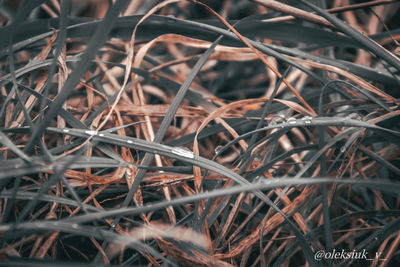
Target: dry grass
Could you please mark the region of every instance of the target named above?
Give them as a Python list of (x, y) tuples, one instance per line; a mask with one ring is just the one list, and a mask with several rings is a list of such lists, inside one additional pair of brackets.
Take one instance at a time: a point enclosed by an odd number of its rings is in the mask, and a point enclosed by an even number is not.
[[(55, 266), (73, 264), (140, 266), (193, 266), (400, 266), (400, 200), (399, 195), (400, 119), (399, 3), (395, 1), (376, 1), (353, 3), (345, 0), (319, 1), (320, 9), (306, 1), (233, 0), (219, 1), (112, 1), (85, 1), (51, 0), (47, 1), (5, 1), (0, 4), (0, 65), (0, 144), (0, 266)], [(314, 255), (318, 251), (369, 251), (369, 260), (333, 259), (315, 260)]]

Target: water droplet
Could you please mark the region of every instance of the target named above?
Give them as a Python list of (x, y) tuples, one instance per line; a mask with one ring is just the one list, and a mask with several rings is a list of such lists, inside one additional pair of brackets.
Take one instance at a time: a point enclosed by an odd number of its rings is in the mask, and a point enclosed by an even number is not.
[(362, 118), (360, 114), (356, 113), (352, 113), (348, 115), (347, 118), (357, 120), (361, 120)]
[(297, 122), (296, 118), (291, 117), (291, 119), (290, 117), (287, 121), (287, 123), (292, 124), (296, 124)]
[(63, 129), (63, 132), (67, 133), (71, 130), (68, 129)]
[(188, 158), (194, 158), (194, 156), (193, 152), (189, 151), (179, 147), (175, 147), (170, 151), (174, 154)]
[(214, 151), (215, 151), (215, 154), (218, 154), (221, 150), (221, 149), (224, 147), (220, 145), (216, 147)]
[(255, 176), (254, 182), (257, 183), (262, 183), (267, 182), (267, 181), (264, 176), (260, 175), (256, 177)]
[(279, 122), (283, 122), (286, 118), (286, 116), (282, 114), (279, 114), (271, 118), (269, 125), (274, 126), (272, 125), (277, 125)]
[(85, 133), (86, 134), (93, 136), (93, 135), (97, 135), (97, 131), (93, 130), (86, 130)]
[(340, 149), (340, 150), (342, 153), (346, 152), (346, 147), (344, 146), (343, 145)]
[(280, 114), (277, 116), (283, 119), (286, 119), (286, 116), (283, 114)]
[(74, 229), (78, 229), (79, 227), (79, 225), (75, 223), (74, 223), (70, 226)]
[(127, 143), (132, 144), (134, 142), (131, 140), (127, 140)]
[(305, 122), (303, 123), (310, 124), (312, 122), (312, 118), (313, 117), (307, 116), (306, 116), (301, 119)]
[(104, 137), (104, 135), (105, 134), (102, 133), (98, 134), (100, 137)]

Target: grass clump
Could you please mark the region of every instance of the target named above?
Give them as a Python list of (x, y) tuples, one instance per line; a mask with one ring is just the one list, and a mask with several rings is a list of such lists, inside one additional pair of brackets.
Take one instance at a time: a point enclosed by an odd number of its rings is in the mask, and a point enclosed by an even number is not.
[[(51, 1), (5, 1), (0, 4), (0, 65), (0, 217), (0, 266), (57, 266), (61, 265), (148, 266), (308, 266), (395, 266), (400, 264), (399, 249), (400, 136), (399, 121), (399, 25), (396, 19), (400, 5), (397, 1), (373, 1), (360, 3), (349, 1), (272, 1), (263, 0), (190, 1)], [(328, 252), (367, 252), (368, 258), (330, 257)], [(321, 258), (317, 256), (320, 251), (327, 253)]]

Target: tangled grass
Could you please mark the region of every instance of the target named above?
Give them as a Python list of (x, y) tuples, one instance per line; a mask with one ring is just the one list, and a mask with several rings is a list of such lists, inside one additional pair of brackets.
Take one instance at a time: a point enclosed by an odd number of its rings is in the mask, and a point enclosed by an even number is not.
[[(0, 266), (142, 266), (400, 266), (400, 172), (399, 165), (400, 116), (399, 2), (386, 0), (365, 2), (340, 0), (310, 1), (231, 0), (219, 1), (127, 1), (32, 0), (28, 1), (2, 1), (0, 5), (0, 89), (0, 244)], [(340, 258), (316, 258), (316, 251), (368, 251), (368, 259)]]

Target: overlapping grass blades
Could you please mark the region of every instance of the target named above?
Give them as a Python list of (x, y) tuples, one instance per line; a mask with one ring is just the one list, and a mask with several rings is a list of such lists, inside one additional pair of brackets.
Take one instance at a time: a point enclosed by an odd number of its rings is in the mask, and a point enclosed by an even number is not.
[[(337, 7), (338, 1), (292, 1), (208, 1), (210, 7), (197, 1), (161, 1), (152, 9), (152, 1), (77, 2), (68, 0), (54, 1), (39, 0), (13, 6), (6, 2), (0, 4), (0, 63), (0, 266), (67, 266), (72, 265), (121, 266), (303, 266), (357, 266), (378, 262), (395, 266), (400, 264), (399, 251), (400, 134), (398, 34), (400, 30), (396, 19), (400, 6), (396, 1), (370, 2)], [(363, 261), (346, 258), (315, 259), (313, 254), (318, 250), (334, 251), (367, 251), (372, 255), (379, 251), (380, 258)]]

